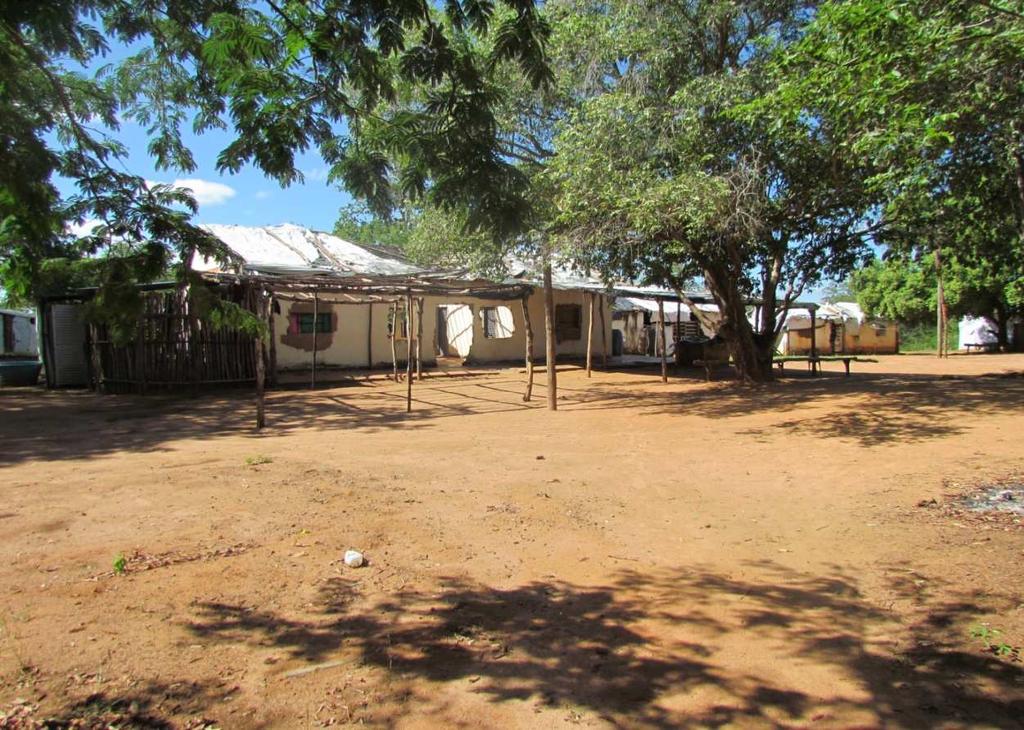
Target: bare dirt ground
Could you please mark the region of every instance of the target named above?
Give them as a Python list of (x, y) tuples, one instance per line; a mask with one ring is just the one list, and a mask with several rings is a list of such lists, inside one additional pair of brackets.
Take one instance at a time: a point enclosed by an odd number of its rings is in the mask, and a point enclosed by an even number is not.
[[(53, 719), (56, 726), (297, 728), (352, 723), (403, 728), (438, 727), (1020, 727), (1024, 721), (1024, 667), (1011, 651), (1024, 643), (1024, 528), (1011, 517), (988, 520), (950, 510), (951, 499), (978, 483), (1024, 475), (1024, 355), (888, 358), (844, 378), (832, 364), (819, 379), (798, 371), (762, 389), (686, 376), (663, 385), (652, 371), (560, 373), (560, 411), (543, 410), (543, 375), (533, 403), (521, 403), (523, 375), (515, 368), (473, 378), (434, 377), (416, 385), (415, 413), (404, 414), (404, 385), (371, 383), (269, 395), (269, 430), (254, 434), (251, 397), (241, 392), (191, 399), (12, 390), (0, 393), (0, 711), (10, 728)], [(364, 550), (371, 564), (355, 571), (339, 561), (350, 546)], [(983, 625), (1002, 633), (975, 636)], [(985, 645), (1006, 644), (1002, 657)]]

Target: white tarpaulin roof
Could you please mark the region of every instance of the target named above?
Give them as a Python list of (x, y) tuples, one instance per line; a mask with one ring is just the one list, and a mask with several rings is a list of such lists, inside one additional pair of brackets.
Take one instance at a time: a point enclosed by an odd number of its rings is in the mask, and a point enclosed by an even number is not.
[[(433, 275), (456, 279), (475, 278), (468, 272), (438, 272), (417, 266), (403, 257), (401, 252), (387, 247), (355, 244), (333, 235), (292, 224), (257, 227), (222, 224), (202, 226), (225, 244), (244, 269), (257, 272), (296, 275), (321, 275), (331, 273), (384, 276)], [(553, 288), (561, 290), (581, 290), (636, 297), (637, 302), (650, 297), (676, 298), (675, 291), (651, 286), (636, 286), (628, 283), (608, 285), (600, 279), (557, 265), (552, 270)], [(507, 260), (508, 277), (503, 283), (543, 286), (538, 267), (512, 257)], [(219, 263), (197, 255), (192, 262), (193, 269), (203, 272), (219, 272)], [(674, 318), (674, 305), (666, 302), (666, 320)], [(693, 292), (687, 295), (698, 300), (710, 298), (706, 292)], [(716, 311), (715, 305), (708, 305), (711, 311)]]
[[(659, 310), (658, 301), (654, 299), (649, 299), (634, 297), (617, 297), (614, 306), (615, 311), (646, 311), (656, 315)], [(686, 304), (671, 302), (665, 302), (664, 309), (666, 322), (675, 322), (677, 317), (677, 309), (680, 316), (688, 318), (690, 314), (690, 307)], [(718, 313), (718, 306), (712, 303), (694, 303), (696, 308), (703, 312)]]
[(994, 345), (998, 343), (997, 330), (996, 324), (989, 318), (983, 317), (965, 316), (958, 322), (959, 349), (966, 349), (966, 345)]
[[(254, 268), (267, 267), (281, 267), (299, 269), (328, 269), (357, 274), (398, 275), (421, 273), (423, 269), (406, 261), (396, 252), (386, 251), (379, 247), (368, 247), (352, 243), (333, 235), (290, 224), (261, 227), (217, 224), (204, 226), (206, 230), (221, 240), (244, 265)], [(214, 271), (218, 269), (217, 262), (197, 256), (192, 265), (197, 271)]]
[[(864, 323), (866, 316), (858, 304), (850, 302), (839, 302), (833, 303), (827, 302), (820, 305), (816, 310), (815, 314), (816, 326), (820, 327), (829, 321), (854, 322), (859, 325)], [(809, 329), (811, 320), (810, 310), (806, 308), (792, 308), (787, 313), (784, 328), (790, 330)]]

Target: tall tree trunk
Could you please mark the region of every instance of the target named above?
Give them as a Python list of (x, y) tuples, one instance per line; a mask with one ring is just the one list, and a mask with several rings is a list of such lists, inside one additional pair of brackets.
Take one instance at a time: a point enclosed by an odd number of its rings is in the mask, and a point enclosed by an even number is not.
[(592, 363), (593, 341), (595, 306), (594, 297), (593, 293), (587, 293), (588, 303), (588, 324), (587, 339), (586, 362), (586, 374), (588, 378), (592, 377)]
[(1009, 333), (1009, 317), (1004, 307), (999, 305), (994, 308), (993, 317), (997, 327), (996, 336), (997, 334), (997, 343), (998, 347), (1001, 352), (1010, 352)]
[(746, 301), (736, 285), (730, 280), (725, 272), (705, 266), (704, 271), (706, 281), (720, 310), (721, 320), (718, 331), (728, 347), (738, 378), (747, 383), (772, 381), (773, 377), (772, 366), (772, 350), (773, 342), (767, 338), (756, 337), (752, 326), (746, 317)]
[(1017, 220), (1020, 243), (1024, 246), (1024, 133), (1021, 129), (1019, 123), (1013, 123), (1012, 128), (1017, 138), (1017, 143), (1013, 151), (1013, 155), (1015, 164), (1015, 173), (1018, 201)]
[(937, 337), (937, 356), (940, 358), (944, 357), (946, 352), (945, 342), (946, 338), (946, 304), (944, 290), (941, 253), (939, 248), (935, 246), (934, 255), (937, 284), (936, 305)]
[(555, 311), (552, 278), (552, 270), (549, 256), (545, 261), (543, 269), (544, 298), (545, 312), (545, 341), (547, 384), (547, 397), (549, 410), (557, 410), (557, 383), (555, 325)]
[(413, 348), (414, 326), (414, 310), (412, 294), (407, 292), (405, 305), (406, 327), (406, 354), (407, 358), (406, 367), (407, 403), (407, 412), (412, 412), (412, 384), (414, 372), (413, 363), (415, 353)]
[[(265, 374), (266, 340), (262, 334), (258, 334), (254, 339), (255, 354), (256, 398), (256, 427), (258, 431), (265, 427)], [(255, 309), (258, 316), (266, 317), (268, 308), (267, 303), (269, 299), (260, 288), (256, 293)]]
[(663, 383), (667, 383), (667, 349), (665, 329), (664, 300), (660, 298), (658, 299), (659, 317), (659, 325), (657, 335), (657, 348), (659, 352), (661, 360), (661, 379)]
[(524, 402), (530, 402), (532, 396), (532, 392), (534, 376), (534, 363), (533, 359), (534, 335), (529, 310), (528, 299), (528, 295), (524, 295), (521, 300), (524, 321), (525, 333), (525, 361), (527, 372), (527, 380), (526, 389), (523, 398)]

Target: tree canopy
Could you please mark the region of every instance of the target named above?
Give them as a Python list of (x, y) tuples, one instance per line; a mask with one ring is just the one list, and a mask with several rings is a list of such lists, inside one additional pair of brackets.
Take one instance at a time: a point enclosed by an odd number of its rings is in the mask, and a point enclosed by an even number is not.
[[(815, 3), (774, 0), (722, 3), (709, 0), (679, 4), (620, 2), (586, 4), (591, 22), (592, 75), (601, 80), (604, 92), (582, 103), (558, 137), (552, 180), (559, 190), (560, 229), (576, 256), (599, 270), (676, 287), (685, 279), (700, 277), (723, 312), (720, 333), (727, 340), (741, 377), (757, 381), (771, 377), (770, 358), (777, 330), (776, 314), (825, 277), (840, 277), (864, 252), (864, 218), (857, 193), (861, 172), (835, 153), (830, 128), (820, 123), (782, 124), (767, 110), (750, 105), (770, 88), (770, 60), (800, 37)], [(747, 303), (759, 300), (768, 314), (755, 333), (747, 317)]]
[[(124, 150), (115, 137), (122, 120), (138, 121), (150, 135), (149, 151), (158, 167), (192, 171), (196, 163), (182, 136), (183, 129), (225, 129), (232, 138), (216, 160), (219, 171), (232, 172), (250, 164), (284, 185), (301, 180), (295, 154), (315, 147), (330, 166), (330, 175), (383, 214), (393, 208), (397, 190), (413, 192), (435, 203), (471, 209), (472, 224), (498, 230), (518, 230), (529, 208), (520, 173), (497, 151), (494, 90), (489, 81), (497, 67), (522, 75), (533, 88), (549, 79), (543, 47), (548, 28), (530, 0), (453, 0), (437, 7), (428, 2), (255, 0), (58, 0), (46, 3), (8, 3), (0, 13), (0, 60), (5, 92), (0, 102), (0, 246), (3, 286), (18, 297), (39, 295), (47, 260), (102, 256), (105, 265), (89, 267), (104, 285), (149, 279), (191, 258), (192, 251), (215, 257), (223, 253), (218, 242), (190, 221), (196, 206), (187, 192), (147, 183), (123, 167)], [(78, 240), (67, 233), (67, 223), (88, 218), (106, 221), (96, 234)], [(114, 42), (132, 50), (120, 63), (100, 67)], [(58, 175), (74, 182), (78, 192), (62, 197), (54, 181)], [(478, 36), (489, 30), (491, 41), (485, 54), (477, 53)]]

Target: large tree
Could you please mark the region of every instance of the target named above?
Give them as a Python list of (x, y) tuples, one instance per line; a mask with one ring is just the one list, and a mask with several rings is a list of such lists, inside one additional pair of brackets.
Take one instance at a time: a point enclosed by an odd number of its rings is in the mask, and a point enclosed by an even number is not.
[[(331, 167), (331, 176), (381, 212), (393, 206), (396, 188), (413, 188), (432, 201), (469, 208), (473, 224), (506, 231), (520, 229), (529, 209), (520, 172), (498, 153), (490, 79), (491, 67), (506, 63), (538, 87), (548, 78), (542, 47), (547, 30), (531, 0), (452, 0), (439, 8), (430, 2), (253, 0), (55, 0), (44, 3), (6, 3), (0, 14), (0, 62), (5, 92), (0, 101), (0, 248), (4, 286), (23, 296), (37, 293), (44, 261), (56, 257), (81, 258), (117, 248), (98, 273), (103, 284), (116, 280), (121, 290), (199, 252), (213, 257), (221, 253), (218, 242), (189, 221), (194, 204), (185, 192), (148, 184), (124, 170), (116, 132), (124, 118), (143, 124), (150, 136), (149, 151), (158, 167), (192, 171), (196, 163), (182, 136), (183, 128), (227, 130), (230, 140), (217, 159), (218, 169), (231, 173), (250, 163), (284, 185), (300, 180), (296, 153), (315, 147)], [(423, 102), (377, 125), (376, 113), (406, 89), (417, 88)], [(104, 220), (97, 234), (76, 241), (66, 234), (66, 223), (87, 218)], [(129, 58), (96, 74), (112, 42), (131, 49)], [(495, 38), (486, 57), (473, 52), (474, 38), (490, 28)], [(79, 192), (63, 197), (54, 183), (57, 175), (72, 180)]]
[(1024, 3), (1019, 0), (848, 0), (823, 4), (804, 38), (788, 50), (780, 65), (780, 87), (767, 102), (793, 118), (812, 118), (828, 125), (847, 156), (867, 168), (866, 189), (881, 226), (876, 239), (888, 245), (894, 263), (876, 270), (879, 275), (896, 273), (892, 268), (915, 272), (919, 261), (930, 261), (936, 269), (932, 278), (958, 285), (969, 279), (969, 311), (982, 310), (998, 319), (1005, 341), (1005, 320), (1017, 304), (1024, 274), (1024, 129), (1020, 114), (1024, 98)]
[[(552, 179), (560, 191), (560, 229), (579, 259), (611, 274), (635, 277), (678, 288), (687, 278), (701, 277), (722, 312), (720, 332), (728, 344), (740, 377), (757, 382), (771, 378), (771, 358), (782, 312), (822, 278), (841, 276), (863, 254), (866, 225), (859, 198), (860, 171), (835, 152), (829, 126), (809, 120), (782, 125), (772, 111), (753, 105), (773, 83), (767, 61), (798, 38), (815, 2), (760, 0), (724, 3), (713, 0), (693, 0), (679, 3), (639, 2), (579, 3), (590, 18), (591, 75), (604, 85), (604, 93), (584, 102), (559, 137)], [(754, 326), (747, 318), (747, 304), (756, 300), (766, 313)]]

